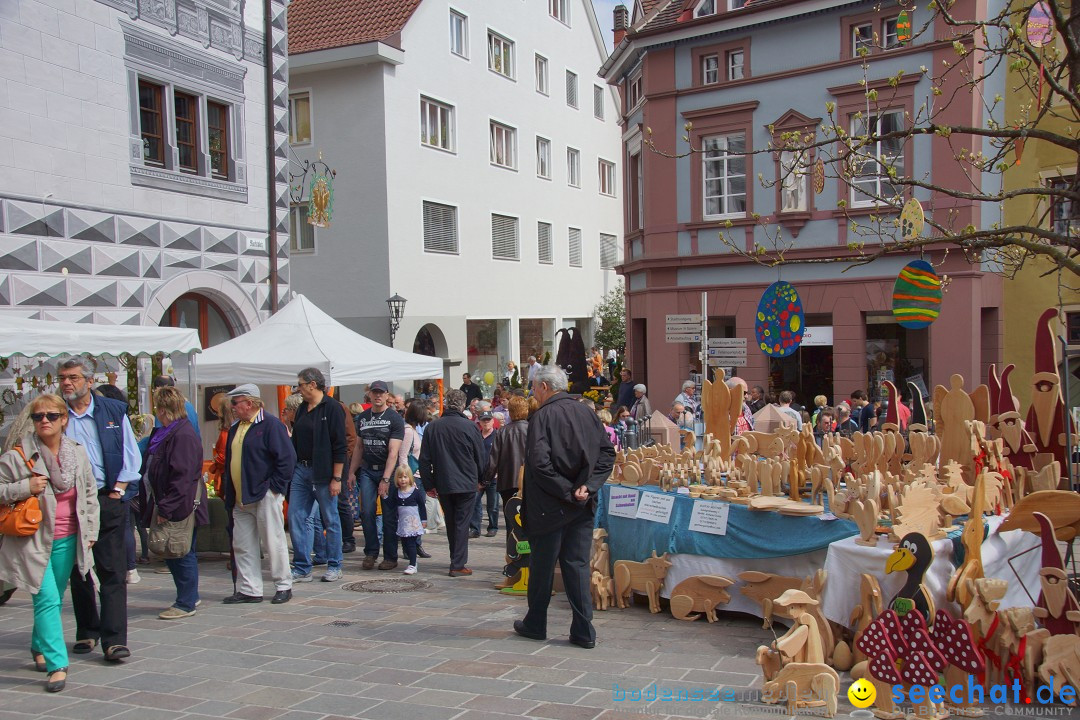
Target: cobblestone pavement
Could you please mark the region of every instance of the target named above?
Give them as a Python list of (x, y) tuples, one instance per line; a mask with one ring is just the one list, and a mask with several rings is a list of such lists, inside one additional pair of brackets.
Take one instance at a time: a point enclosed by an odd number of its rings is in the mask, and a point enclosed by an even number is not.
[[(200, 720), (207, 717), (247, 720), (335, 720), (340, 717), (379, 720), (507, 720), (524, 717), (552, 720), (631, 720), (665, 718), (784, 717), (782, 710), (755, 703), (762, 679), (753, 660), (755, 647), (773, 637), (756, 619), (730, 613), (714, 624), (677, 621), (667, 612), (652, 616), (645, 605), (596, 613), (598, 647), (588, 651), (568, 644), (569, 610), (562, 594), (553, 599), (548, 627), (553, 637), (542, 643), (515, 636), (511, 622), (524, 614), (525, 598), (501, 595), (491, 587), (501, 577), (503, 538), (470, 541), (472, 578), (448, 578), (445, 534), (425, 540), (435, 557), (422, 563), (414, 578), (428, 585), (420, 590), (392, 595), (349, 591), (342, 586), (359, 580), (405, 580), (399, 571), (360, 571), (361, 553), (346, 555), (344, 582), (298, 584), (288, 605), (223, 605), (220, 600), (233, 591), (224, 556), (203, 556), (200, 562), (202, 603), (195, 616), (174, 622), (156, 617), (175, 597), (170, 575), (153, 572), (164, 565), (139, 566), (143, 582), (129, 586), (131, 660), (115, 666), (104, 663), (100, 652), (72, 656), (67, 690), (55, 695), (43, 692), (44, 675), (34, 672), (28, 651), (33, 612), (28, 594), (20, 590), (0, 611), (0, 717), (4, 720), (130, 718), (134, 720)], [(706, 696), (722, 687), (735, 702), (616, 701), (613, 689), (640, 690), (654, 683), (662, 689), (701, 689)], [(68, 639), (74, 639), (74, 626), (69, 605), (64, 608)], [(842, 700), (841, 714), (853, 709)]]

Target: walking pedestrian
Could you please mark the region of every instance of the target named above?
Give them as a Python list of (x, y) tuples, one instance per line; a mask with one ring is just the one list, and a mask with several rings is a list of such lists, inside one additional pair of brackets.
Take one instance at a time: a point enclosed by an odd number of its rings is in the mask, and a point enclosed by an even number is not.
[[(404, 435), (399, 453), (397, 466), (399, 470), (403, 467), (408, 467), (413, 476), (415, 483), (423, 493), (426, 490), (419, 475), (419, 456), (422, 438), (419, 428), (426, 424), (428, 417), (427, 402), (412, 402), (406, 409), (404, 416)], [(417, 537), (417, 555), (424, 559), (432, 557), (423, 547), (423, 534)]]
[(389, 491), (383, 499), (383, 514), (393, 513), (396, 517), (396, 531), (408, 564), (403, 574), (410, 575), (417, 573), (418, 540), (423, 536), (427, 525), (426, 496), (416, 485), (411, 470), (406, 466), (399, 466), (394, 475), (395, 488)]
[(522, 397), (514, 396), (509, 401), (510, 422), (495, 433), (484, 479), (488, 487), (494, 487), (499, 494), (502, 506), (517, 492), (519, 485), (519, 473), (525, 462), (525, 444), (528, 427), (528, 402)]
[[(483, 520), (483, 504), (486, 497), (487, 504), (487, 516), (488, 520), (486, 537), (493, 537), (497, 535), (498, 528), (499, 504), (496, 486), (482, 479), (478, 487), (475, 507), (470, 525), (470, 539), (479, 537)], [(495, 436), (496, 423), (492, 411), (484, 409), (480, 412), (477, 423), (481, 433), (483, 445), (483, 451), (481, 467), (486, 470)]]

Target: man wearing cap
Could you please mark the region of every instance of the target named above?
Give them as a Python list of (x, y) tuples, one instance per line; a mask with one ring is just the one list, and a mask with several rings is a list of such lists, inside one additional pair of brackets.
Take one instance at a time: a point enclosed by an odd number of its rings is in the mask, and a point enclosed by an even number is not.
[[(372, 405), (357, 417), (356, 423), (358, 434), (349, 469), (349, 482), (359, 482), (361, 502), (361, 520), (364, 537), (364, 558), (362, 566), (365, 571), (373, 569), (379, 554), (379, 539), (377, 530), (376, 499), (387, 495), (393, 488), (392, 480), (401, 443), (404, 438), (404, 420), (388, 403), (392, 398), (384, 381), (375, 381), (368, 387)], [(385, 511), (382, 515), (383, 531), (383, 561), (377, 566), (381, 570), (390, 570), (397, 567), (398, 539), (397, 534), (397, 514)]]
[(263, 600), (260, 554), (260, 540), (269, 560), (275, 587), (274, 604), (286, 603), (291, 599), (293, 582), (284, 530), (283, 506), (295, 468), (296, 455), (287, 430), (281, 421), (265, 412), (258, 387), (252, 384), (243, 384), (227, 393), (235, 419), (227, 435), (223, 475), (224, 499), (227, 510), (231, 513), (233, 526), (232, 541), (237, 576), (236, 593), (224, 599), (225, 604), (257, 603)]
[[(482, 483), (478, 487), (475, 507), (470, 525), (470, 532), (469, 537), (473, 539), (479, 537), (483, 518), (483, 502), (486, 495), (487, 501), (487, 511), (488, 523), (486, 537), (496, 537), (498, 529), (499, 505), (499, 498), (495, 485), (491, 483), (486, 484)], [(482, 463), (481, 467), (487, 468), (492, 446), (494, 441), (497, 422), (490, 409), (482, 409), (478, 415), (477, 423), (481, 433), (483, 445)]]

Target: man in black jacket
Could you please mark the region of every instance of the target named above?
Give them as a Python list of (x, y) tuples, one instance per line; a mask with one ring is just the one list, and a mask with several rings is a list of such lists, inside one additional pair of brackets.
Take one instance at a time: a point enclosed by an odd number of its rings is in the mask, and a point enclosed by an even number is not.
[(443, 416), (426, 426), (420, 450), (419, 468), (425, 488), (435, 487), (445, 516), (451, 561), (449, 572), (451, 577), (472, 575), (472, 570), (467, 567), (468, 556), (469, 524), (485, 467), (481, 433), (475, 423), (463, 415), (467, 400), (463, 391), (451, 389), (445, 393)]
[(565, 372), (557, 366), (545, 366), (538, 371), (534, 384), (534, 394), (542, 406), (530, 416), (526, 444), (526, 461), (522, 492), (522, 519), (531, 547), (528, 599), (529, 609), (524, 620), (515, 621), (514, 628), (519, 635), (538, 640), (546, 639), (547, 611), (551, 596), (556, 560), (560, 564), (566, 593), (573, 615), (569, 636), (570, 642), (584, 648), (595, 647), (595, 631), (593, 626), (589, 568), (591, 538), (596, 507), (596, 495), (613, 470), (615, 452), (600, 421), (592, 411), (567, 394), (568, 380)]

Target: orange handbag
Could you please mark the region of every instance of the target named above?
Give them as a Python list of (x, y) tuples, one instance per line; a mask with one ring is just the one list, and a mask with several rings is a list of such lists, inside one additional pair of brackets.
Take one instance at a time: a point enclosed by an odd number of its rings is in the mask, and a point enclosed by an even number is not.
[[(41, 524), (43, 517), (37, 497), (33, 495), (27, 499), (8, 505), (0, 505), (0, 534), (8, 536), (25, 537), (36, 533)], [(26, 458), (21, 448), (16, 445), (15, 449), (26, 463), (28, 468), (33, 469), (32, 465)]]

